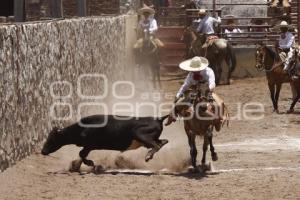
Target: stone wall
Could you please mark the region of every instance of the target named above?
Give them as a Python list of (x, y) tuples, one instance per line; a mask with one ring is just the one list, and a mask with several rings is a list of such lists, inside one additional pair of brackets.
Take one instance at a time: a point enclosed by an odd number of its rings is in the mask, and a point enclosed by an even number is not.
[[(125, 72), (130, 72), (130, 64), (124, 64), (129, 61), (130, 53), (125, 51), (132, 42), (125, 42), (134, 35), (126, 34), (126, 24), (136, 23), (135, 17), (131, 15), (129, 21), (126, 16), (112, 17), (75, 19), (29, 24), (21, 24), (6, 26), (0, 26), (0, 105), (0, 171), (4, 169), (33, 152), (43, 141), (54, 124), (58, 123), (54, 117), (70, 117), (60, 124), (64, 125), (76, 121), (79, 108), (79, 104), (89, 103), (86, 107), (82, 107), (81, 115), (98, 113), (102, 110), (90, 103), (103, 103), (105, 99), (92, 100), (83, 98), (82, 95), (78, 95), (78, 82), (80, 75), (86, 74), (95, 75), (104, 74), (109, 80), (109, 84), (116, 80), (128, 79)], [(80, 83), (83, 96), (102, 94), (105, 86), (101, 80), (91, 77), (85, 77)], [(51, 108), (54, 108), (54, 114), (51, 115)], [(52, 87), (54, 94), (50, 93)]]

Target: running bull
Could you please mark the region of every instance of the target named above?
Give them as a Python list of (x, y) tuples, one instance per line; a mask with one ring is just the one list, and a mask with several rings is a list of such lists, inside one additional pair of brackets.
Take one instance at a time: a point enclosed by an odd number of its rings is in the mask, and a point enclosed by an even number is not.
[(164, 139), (159, 139), (163, 129), (163, 122), (169, 115), (157, 118), (151, 117), (140, 117), (136, 118), (123, 116), (105, 115), (93, 115), (82, 119), (78, 122), (62, 129), (55, 128), (50, 132), (41, 152), (44, 155), (48, 155), (56, 151), (66, 145), (74, 144), (80, 147), (83, 147), (79, 154), (80, 158), (76, 165), (73, 161), (71, 171), (79, 171), (82, 162), (87, 165), (95, 167), (94, 162), (87, 159), (88, 154), (93, 150), (113, 150), (124, 151), (138, 148), (142, 146), (150, 149), (145, 158), (146, 163), (153, 158), (154, 154), (169, 141)]

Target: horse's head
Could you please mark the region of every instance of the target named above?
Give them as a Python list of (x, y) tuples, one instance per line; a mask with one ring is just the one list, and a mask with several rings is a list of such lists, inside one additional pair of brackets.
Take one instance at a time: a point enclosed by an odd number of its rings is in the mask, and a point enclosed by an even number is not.
[(154, 42), (152, 38), (153, 38), (153, 34), (152, 36), (149, 30), (150, 29), (145, 29), (144, 31), (143, 38), (143, 44), (141, 50), (141, 52), (142, 54), (147, 56), (152, 54), (156, 52), (157, 48), (157, 46)]
[(262, 45), (258, 46), (257, 45), (255, 52), (255, 59), (256, 63), (255, 65), (256, 69), (260, 71), (264, 69), (265, 68), (265, 64), (266, 50), (266, 46)]

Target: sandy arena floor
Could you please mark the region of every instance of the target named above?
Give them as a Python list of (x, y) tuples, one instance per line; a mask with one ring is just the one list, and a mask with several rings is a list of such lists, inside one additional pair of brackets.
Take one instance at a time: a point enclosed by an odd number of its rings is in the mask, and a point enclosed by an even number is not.
[[(162, 148), (148, 164), (143, 161), (147, 149), (139, 149), (123, 153), (108, 151), (93, 151), (90, 156), (97, 163), (111, 169), (103, 174), (85, 173), (90, 170), (86, 167), (81, 168), (83, 173), (67, 173), (69, 162), (77, 157), (80, 148), (73, 146), (64, 147), (50, 157), (44, 157), (38, 153), (23, 160), (16, 165), (0, 174), (0, 200), (53, 199), (57, 200), (134, 199), (168, 199), (172, 200), (179, 199), (265, 199), (300, 199), (300, 102), (296, 107), (297, 114), (288, 115), (284, 113), (287, 109), (290, 102), (290, 91), (288, 85), (284, 85), (280, 99), (280, 114), (272, 113), (271, 104), (265, 78), (255, 78), (251, 79), (236, 80), (229, 86), (221, 86), (216, 89), (229, 106), (233, 120), (230, 122), (230, 126), (223, 128), (220, 132), (215, 134), (214, 141), (219, 160), (212, 163), (213, 170), (204, 174), (193, 174), (186, 172), (189, 165), (189, 149), (181, 121), (165, 128), (161, 137), (169, 139), (169, 144)], [(258, 117), (262, 115), (262, 120), (248, 120), (242, 115), (236, 115), (248, 102), (256, 102), (264, 104), (263, 113), (246, 113), (248, 117)], [(164, 82), (164, 90), (174, 93), (179, 87), (178, 81)], [(200, 163), (202, 151), (202, 140), (198, 139), (198, 162)], [(208, 152), (209, 163), (211, 158)]]

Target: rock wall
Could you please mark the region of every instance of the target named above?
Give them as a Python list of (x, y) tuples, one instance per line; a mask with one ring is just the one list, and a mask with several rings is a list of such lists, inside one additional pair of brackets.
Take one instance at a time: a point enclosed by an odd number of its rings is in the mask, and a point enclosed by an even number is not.
[[(103, 103), (106, 99), (92, 99), (86, 97), (102, 94), (105, 90), (109, 90), (109, 85), (105, 88), (102, 80), (98, 75), (105, 75), (108, 79), (108, 85), (114, 81), (127, 79), (126, 72), (130, 72), (130, 64), (124, 64), (129, 61), (130, 53), (125, 51), (131, 43), (125, 41), (135, 36), (127, 34), (126, 24), (136, 23), (135, 17), (131, 15), (129, 23), (126, 16), (112, 17), (73, 19), (49, 22), (29, 24), (21, 24), (6, 26), (0, 26), (0, 116), (0, 172), (31, 153), (45, 139), (53, 125), (58, 123), (57, 117), (65, 117), (66, 121), (59, 121), (64, 125), (77, 120), (77, 114), (81, 113), (82, 115), (101, 112), (93, 103)], [(89, 74), (84, 77), (80, 80), (80, 76)]]

